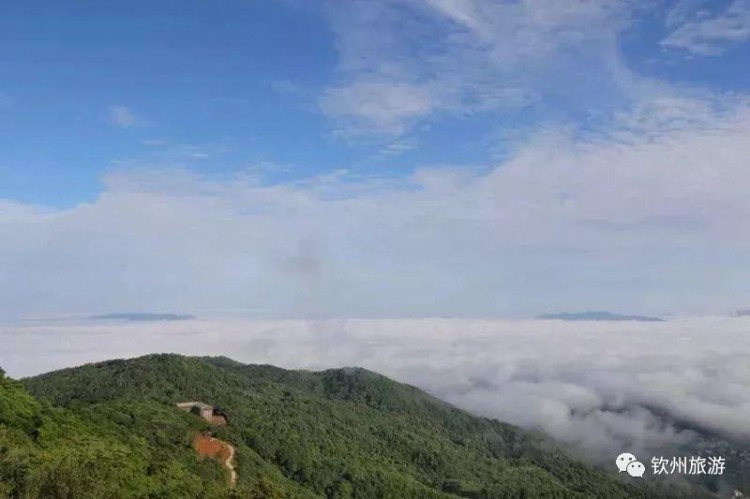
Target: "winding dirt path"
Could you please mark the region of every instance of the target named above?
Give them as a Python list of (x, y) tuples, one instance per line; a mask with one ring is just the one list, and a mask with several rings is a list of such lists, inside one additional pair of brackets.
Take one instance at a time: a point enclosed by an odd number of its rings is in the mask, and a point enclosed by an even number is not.
[(205, 457), (219, 460), (225, 468), (229, 471), (230, 479), (229, 488), (235, 488), (237, 479), (237, 475), (234, 464), (234, 460), (236, 451), (234, 446), (226, 442), (204, 434), (199, 434), (194, 437), (193, 442), (193, 446), (200, 457)]
[(236, 471), (234, 467), (235, 447), (229, 443), (223, 442), (229, 450), (229, 454), (224, 464), (230, 472), (230, 488), (234, 489), (236, 484), (237, 476)]

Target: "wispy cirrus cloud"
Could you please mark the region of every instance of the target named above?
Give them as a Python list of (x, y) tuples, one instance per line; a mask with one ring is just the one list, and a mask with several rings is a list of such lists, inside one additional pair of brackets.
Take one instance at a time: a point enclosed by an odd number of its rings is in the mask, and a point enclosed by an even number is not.
[(210, 160), (217, 160), (227, 153), (229, 146), (225, 143), (215, 143), (193, 144), (173, 142), (165, 139), (147, 139), (140, 142), (145, 146), (143, 153), (136, 156), (112, 159), (111, 163), (118, 168), (130, 168), (143, 169), (148, 165), (157, 169), (165, 167), (174, 168), (183, 168)]
[[(337, 37), (339, 82), (326, 89), (319, 102), (321, 110), (333, 120), (337, 129), (352, 135), (365, 134), (402, 135), (431, 118), (452, 115), (464, 116), (480, 113), (499, 113), (536, 106), (547, 99), (576, 94), (592, 99), (594, 93), (610, 92), (614, 94), (628, 92), (618, 87), (628, 83), (615, 72), (623, 72), (617, 52), (617, 37), (636, 13), (645, 8), (643, 3), (625, 1), (579, 2), (526, 0), (519, 2), (495, 2), (480, 0), (421, 0), (409, 2), (390, 0), (383, 2), (333, 2), (330, 17)], [(584, 65), (586, 79), (579, 78)]]
[(384, 145), (380, 150), (378, 156), (380, 159), (384, 159), (406, 153), (413, 150), (418, 147), (418, 140), (412, 137), (402, 137)]
[(691, 0), (682, 0), (673, 9), (667, 17), (667, 22), (666, 26), (670, 33), (661, 43), (665, 47), (673, 49), (681, 49), (696, 55), (705, 56), (711, 56), (720, 54), (736, 43), (750, 40), (750, 0), (734, 0), (723, 9), (717, 12), (710, 10), (711, 2)]
[[(359, 82), (329, 89), (320, 100), (320, 106), (323, 111), (339, 120), (342, 126), (335, 131), (335, 135), (344, 136), (355, 135), (363, 131), (360, 127), (365, 125), (370, 132), (399, 135), (404, 133), (411, 122), (433, 111), (435, 104), (428, 88), (418, 85), (402, 83), (376, 82)], [(353, 129), (347, 127), (353, 122), (361, 122)]]
[(113, 126), (125, 129), (129, 128), (138, 123), (140, 119), (134, 112), (133, 110), (126, 106), (118, 105), (111, 105), (107, 111), (107, 119), (109, 124)]

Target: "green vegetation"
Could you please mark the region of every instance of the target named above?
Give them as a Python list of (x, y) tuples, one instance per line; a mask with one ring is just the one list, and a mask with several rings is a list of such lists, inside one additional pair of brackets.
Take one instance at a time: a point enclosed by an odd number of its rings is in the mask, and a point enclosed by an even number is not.
[[(330, 498), (447, 498), (454, 497), (487, 498), (667, 497), (666, 491), (656, 494), (576, 461), (540, 438), (506, 424), (469, 415), (416, 389), (361, 369), (340, 369), (317, 373), (288, 371), (268, 366), (246, 366), (224, 358), (188, 358), (175, 355), (154, 355), (126, 361), (117, 360), (55, 372), (18, 382), (0, 376), (0, 497), (27, 498), (227, 497)], [(212, 460), (199, 460), (189, 444), (191, 434), (210, 429), (198, 416), (175, 409), (176, 402), (198, 400), (214, 405), (228, 416), (229, 425), (213, 429), (214, 435), (236, 446), (237, 488), (229, 492), (226, 471)], [(684, 497), (684, 490), (673, 497)]]
[(222, 485), (223, 470), (212, 461), (198, 462), (189, 446), (189, 432), (203, 430), (201, 420), (170, 408), (148, 403), (108, 404), (80, 411), (65, 410), (37, 400), (26, 393), (18, 382), (3, 378), (0, 382), (0, 497), (50, 498), (199, 497), (225, 497), (225, 489)]

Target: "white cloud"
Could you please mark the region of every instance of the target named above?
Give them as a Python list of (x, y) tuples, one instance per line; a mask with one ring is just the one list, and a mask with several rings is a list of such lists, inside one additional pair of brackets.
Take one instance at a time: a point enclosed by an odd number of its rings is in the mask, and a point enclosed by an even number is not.
[(750, 291), (745, 253), (750, 246), (750, 176), (744, 160), (750, 156), (750, 114), (747, 103), (732, 97), (713, 102), (660, 99), (619, 117), (607, 133), (553, 128), (532, 135), (500, 164), (480, 172), (459, 168), (422, 168), (409, 178), (354, 177), (344, 170), (301, 181), (273, 185), (249, 174), (206, 178), (180, 170), (124, 170), (106, 177), (105, 190), (96, 201), (68, 209), (36, 213), (34, 207), (15, 204), (0, 208), (0, 276), (6, 284), (0, 300), (0, 317), (76, 312), (175, 308), (192, 312), (223, 308), (259, 309), (272, 316), (359, 316), (382, 317), (440, 315), (481, 316), (525, 315), (560, 309), (605, 308), (636, 312), (722, 312), (747, 307)]
[(149, 166), (158, 170), (165, 167), (174, 168), (184, 168), (197, 163), (203, 163), (208, 160), (219, 161), (230, 148), (226, 143), (207, 143), (195, 144), (172, 142), (162, 139), (150, 139), (140, 142), (148, 148), (144, 150), (139, 155), (114, 159), (110, 161), (116, 168), (135, 168), (144, 171)]
[(750, 0), (734, 0), (725, 10), (715, 13), (700, 8), (704, 2), (696, 2), (691, 0), (678, 3), (667, 18), (667, 27), (670, 31), (669, 35), (662, 41), (662, 45), (669, 48), (683, 49), (697, 55), (707, 56), (720, 54), (733, 44), (750, 40)]
[(175, 352), (193, 355), (225, 355), (247, 363), (269, 363), (288, 368), (321, 369), (346, 366), (362, 366), (417, 386), (470, 411), (528, 427), (536, 427), (608, 464), (625, 448), (642, 455), (691, 441), (695, 435), (684, 427), (692, 425), (740, 439), (750, 439), (747, 421), (750, 416), (750, 320), (710, 318), (657, 323), (570, 323), (548, 321), (444, 320), (249, 321), (242, 319), (223, 319), (165, 323), (111, 324), (71, 322), (0, 325), (0, 365), (15, 377), (92, 361), (157, 352)]
[(381, 159), (401, 155), (418, 147), (418, 141), (413, 138), (401, 138), (391, 142), (382, 147), (379, 152), (379, 156)]
[(131, 127), (139, 121), (139, 119), (131, 109), (125, 106), (117, 105), (113, 105), (108, 108), (108, 120), (110, 124), (117, 127), (126, 129)]
[[(428, 89), (416, 85), (379, 83), (373, 82), (359, 82), (352, 85), (330, 89), (320, 100), (321, 109), (325, 112), (342, 120), (345, 124), (351, 119), (362, 120), (370, 126), (372, 131), (385, 133), (402, 134), (406, 129), (406, 122), (429, 112), (432, 105)], [(337, 132), (341, 135), (348, 135), (354, 131), (343, 128)]]
[(518, 2), (499, 2), (479, 0), (423, 0), (405, 1), (389, 0), (382, 2), (355, 1), (331, 3), (330, 13), (337, 40), (340, 81), (326, 90), (320, 101), (322, 111), (350, 135), (371, 134), (401, 135), (417, 127), (426, 119), (444, 114), (462, 115), (523, 109), (549, 97), (569, 99), (576, 94), (589, 109), (597, 95), (607, 94), (602, 100), (614, 101), (632, 89), (619, 86), (637, 84), (619, 77), (623, 70), (617, 52), (617, 37), (645, 3), (620, 0), (585, 2), (526, 0)]

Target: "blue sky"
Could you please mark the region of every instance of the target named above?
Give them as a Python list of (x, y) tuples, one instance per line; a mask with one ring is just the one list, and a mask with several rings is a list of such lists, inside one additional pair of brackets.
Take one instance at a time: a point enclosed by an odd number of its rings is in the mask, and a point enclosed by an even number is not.
[[(124, 9), (91, 1), (64, 6), (55, 2), (20, 2), (6, 6), (2, 21), (3, 43), (3, 91), (13, 103), (3, 111), (2, 132), (6, 145), (3, 149), (2, 196), (23, 200), (64, 206), (96, 197), (102, 172), (112, 168), (114, 161), (147, 156), (158, 146), (150, 146), (143, 141), (164, 141), (163, 150), (182, 143), (200, 148), (208, 143), (225, 150), (228, 158), (222, 160), (222, 168), (239, 168), (245, 162), (273, 159), (284, 162), (300, 159), (287, 145), (285, 138), (292, 133), (303, 140), (296, 145), (317, 151), (321, 158), (332, 161), (331, 147), (320, 136), (324, 130), (320, 118), (274, 90), (285, 82), (298, 79), (301, 84), (319, 86), (335, 61), (330, 35), (318, 11), (297, 11), (273, 2), (222, 2), (220, 9), (201, 2), (135, 2)], [(120, 106), (127, 115), (122, 122), (113, 122), (110, 109)], [(295, 34), (294, 38), (284, 34), (285, 29)], [(198, 164), (195, 168), (214, 168)]]
[[(149, 161), (154, 158), (204, 172), (241, 171), (255, 164), (272, 163), (285, 166), (293, 176), (307, 176), (330, 169), (358, 167), (402, 170), (409, 165), (396, 159), (385, 165), (378, 154), (392, 137), (364, 137), (354, 142), (333, 139), (331, 121), (318, 109), (317, 96), (337, 80), (337, 58), (334, 33), (327, 22), (324, 6), (302, 8), (275, 1), (227, 2), (210, 6), (204, 2), (137, 2), (125, 8), (84, 1), (68, 7), (52, 2), (17, 3), (3, 17), (3, 93), (10, 102), (3, 111), (2, 197), (63, 207), (94, 199), (101, 188), (101, 175), (122, 163)], [(430, 148), (426, 142), (422, 161), (458, 161), (483, 158), (468, 148), (456, 155), (451, 148)], [(475, 124), (438, 123), (450, 134), (475, 132)]]
[[(590, 113), (610, 113), (626, 98), (596, 66), (599, 54), (579, 46), (574, 54), (558, 53), (550, 62), (561, 67), (550, 82), (537, 70), (514, 75), (524, 81), (519, 92), (535, 92), (534, 100), (494, 112), (468, 109), (446, 114), (437, 109), (419, 116), (406, 133), (374, 133), (354, 139), (336, 139), (331, 134), (337, 127), (321, 106), (320, 95), (352, 77), (339, 59), (336, 30), (346, 29), (346, 18), (331, 21), (340, 6), (319, 4), (299, 7), (290, 2), (265, 0), (256, 2), (134, 2), (121, 6), (82, 1), (69, 5), (46, 1), (17, 2), (5, 5), (1, 22), (3, 61), (0, 79), (6, 102), (2, 114), (1, 196), (21, 201), (64, 206), (94, 199), (101, 188), (101, 175), (123, 161), (137, 162), (161, 152), (172, 161), (200, 171), (241, 170), (249, 165), (268, 162), (286, 165), (296, 177), (330, 169), (347, 168), (368, 171), (407, 172), (419, 165), (489, 162), (499, 146), (489, 147), (487, 136), (542, 124), (591, 119)], [(665, 48), (662, 43), (669, 35), (665, 20), (676, 4), (638, 11), (617, 42), (622, 63), (644, 75), (686, 85), (741, 91), (750, 86), (749, 43), (719, 43), (720, 52), (705, 57), (691, 52), (690, 47)], [(413, 1), (391, 8), (423, 29), (441, 29), (440, 22), (423, 18), (428, 15)], [(404, 48), (435, 49), (428, 36), (408, 32), (399, 34)], [(400, 150), (410, 158), (380, 157), (384, 148), (404, 137), (409, 137)], [(718, 16), (725, 14), (732, 2), (708, 2), (698, 7)], [(201, 159), (173, 150), (188, 147)], [(118, 122), (113, 116), (116, 108), (126, 115)], [(482, 99), (467, 92), (463, 100)]]
[[(570, 300), (553, 300), (551, 308), (599, 306), (668, 311), (711, 311), (750, 302), (742, 258), (745, 205), (737, 191), (748, 179), (740, 167), (750, 78), (750, 1), (641, 1), (623, 0), (542, 1), (414, 0), (299, 2), (275, 0), (208, 2), (195, 1), (61, 2), (32, 0), (0, 6), (0, 220), (18, 243), (5, 249), (7, 266), (22, 270), (43, 260), (47, 272), (41, 281), (19, 284), (27, 313), (174, 307), (258, 309), (284, 314), (362, 315), (519, 315), (547, 311), (540, 290), (571, 283)], [(139, 246), (146, 233), (114, 232), (99, 254), (103, 266), (78, 269), (93, 274), (77, 297), (49, 303), (77, 273), (58, 266), (84, 240), (132, 223), (141, 208), (181, 203), (186, 198), (221, 209), (201, 227), (188, 208), (161, 222), (202, 238), (224, 222), (230, 235), (249, 225), (267, 231), (262, 252), (248, 240), (234, 241), (244, 250), (205, 247), (205, 253), (174, 256), (166, 266), (158, 252), (176, 242)], [(248, 280), (283, 280), (269, 298), (231, 300)], [(141, 265), (161, 270), (164, 285), (161, 296), (137, 299), (149, 285), (130, 275)], [(221, 301), (181, 295), (182, 286), (200, 278), (216, 284)], [(91, 297), (105, 282), (133, 289), (106, 302)], [(343, 284), (360, 290), (359, 302), (343, 306), (336, 288)], [(190, 279), (174, 258), (191, 268), (208, 259), (224, 258)], [(275, 269), (226, 278), (228, 261), (241, 268)], [(471, 291), (456, 305), (454, 284), (464, 278)], [(399, 305), (396, 295), (416, 293), (429, 282), (432, 291)], [(113, 258), (132, 273), (112, 275), (105, 263)], [(529, 229), (523, 241), (509, 245), (507, 236)], [(590, 192), (609, 192), (608, 179), (623, 183), (604, 198)], [(268, 264), (267, 257), (278, 252), (291, 262)], [(131, 254), (109, 243), (131, 241)], [(597, 288), (617, 288), (602, 300)], [(247, 214), (268, 213), (268, 219), (246, 219)], [(425, 260), (411, 276), (412, 258)], [(698, 290), (689, 299), (681, 296), (686, 287)], [(23, 274), (5, 271), (12, 283)], [(50, 225), (44, 233), (34, 233), (40, 223)], [(586, 271), (569, 269), (588, 261)], [(373, 240), (363, 229), (373, 226)]]

